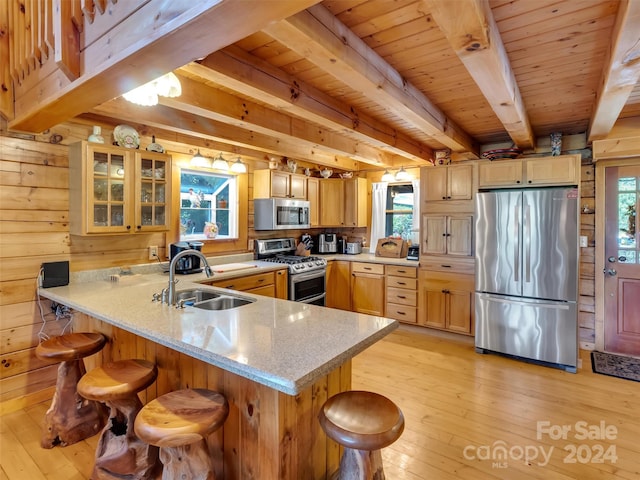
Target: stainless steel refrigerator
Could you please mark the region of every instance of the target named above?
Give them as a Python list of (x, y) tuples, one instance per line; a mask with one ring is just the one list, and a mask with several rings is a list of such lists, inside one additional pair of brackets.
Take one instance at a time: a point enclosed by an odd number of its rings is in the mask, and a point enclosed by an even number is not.
[(475, 205), (476, 271), (475, 315), (476, 323), (475, 341), (476, 351), (484, 353), (493, 351), (550, 364), (575, 372), (577, 367), (578, 349), (577, 302), (578, 294), (578, 237), (579, 231), (578, 188), (547, 188), (539, 189), (505, 190), (477, 193)]

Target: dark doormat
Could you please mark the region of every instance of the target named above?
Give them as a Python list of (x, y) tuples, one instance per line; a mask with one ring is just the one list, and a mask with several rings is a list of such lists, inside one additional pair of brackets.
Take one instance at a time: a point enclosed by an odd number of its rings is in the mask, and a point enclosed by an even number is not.
[(618, 355), (595, 351), (591, 351), (592, 368), (592, 372), (640, 382), (640, 359), (636, 358)]

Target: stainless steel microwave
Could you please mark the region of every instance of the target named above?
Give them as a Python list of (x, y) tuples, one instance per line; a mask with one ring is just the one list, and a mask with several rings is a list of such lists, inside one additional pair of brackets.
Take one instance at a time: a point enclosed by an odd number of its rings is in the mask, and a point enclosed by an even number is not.
[(263, 199), (254, 199), (254, 230), (261, 230), (305, 229), (310, 227), (310, 201), (278, 198), (265, 198)]

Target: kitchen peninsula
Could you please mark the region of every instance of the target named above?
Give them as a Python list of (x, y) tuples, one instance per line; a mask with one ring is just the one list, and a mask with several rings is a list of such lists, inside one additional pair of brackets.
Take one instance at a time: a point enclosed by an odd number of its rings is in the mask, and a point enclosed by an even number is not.
[[(226, 396), (230, 405), (230, 413), (222, 431), (215, 434), (210, 442), (217, 475), (227, 479), (326, 479), (339, 465), (339, 450), (336, 444), (327, 440), (317, 421), (317, 412), (327, 398), (351, 387), (351, 358), (385, 336), (398, 326), (394, 320), (243, 293), (255, 301), (237, 308), (218, 311), (202, 310), (189, 306), (181, 310), (152, 300), (152, 296), (167, 285), (167, 276), (162, 274), (124, 276), (117, 282), (99, 280), (40, 290), (40, 295), (75, 309), (74, 330), (102, 331), (112, 340), (106, 349), (89, 360), (88, 369), (104, 361), (128, 358), (145, 358), (156, 362), (159, 370), (158, 380), (142, 396), (143, 403), (169, 391), (187, 387), (215, 389)], [(187, 280), (182, 277), (177, 290), (199, 287), (220, 291), (226, 290), (202, 286), (194, 282), (205, 278), (196, 275)], [(228, 273), (214, 276), (218, 279), (230, 278)], [(272, 265), (253, 270), (273, 269)]]

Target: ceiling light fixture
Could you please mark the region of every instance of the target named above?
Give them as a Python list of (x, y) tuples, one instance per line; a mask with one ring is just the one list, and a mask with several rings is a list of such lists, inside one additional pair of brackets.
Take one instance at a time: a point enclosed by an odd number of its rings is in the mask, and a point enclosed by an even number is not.
[(235, 173), (246, 173), (247, 171), (247, 166), (242, 162), (240, 157), (238, 157), (236, 161), (231, 165), (230, 170)]
[(192, 158), (190, 162), (191, 166), (200, 167), (211, 167), (211, 163), (209, 159), (203, 156), (198, 149), (197, 152)]
[(389, 182), (394, 180), (394, 176), (390, 173), (388, 169), (385, 169), (385, 171), (381, 178), (381, 181), (385, 182)]
[(229, 170), (229, 166), (228, 162), (224, 160), (221, 153), (220, 152), (219, 156), (214, 159), (212, 167), (214, 169), (220, 170), (227, 171)]
[(152, 106), (158, 104), (158, 96), (170, 97), (171, 98), (181, 96), (181, 85), (179, 80), (175, 74), (170, 72), (122, 95), (128, 101), (143, 106)]
[(400, 169), (395, 175), (395, 180), (398, 181), (403, 181), (408, 180), (412, 177), (408, 174), (409, 173), (405, 171), (403, 166), (402, 165)]

